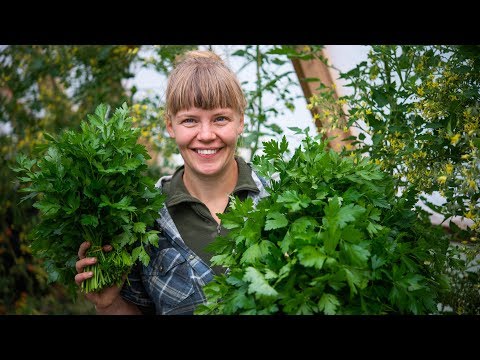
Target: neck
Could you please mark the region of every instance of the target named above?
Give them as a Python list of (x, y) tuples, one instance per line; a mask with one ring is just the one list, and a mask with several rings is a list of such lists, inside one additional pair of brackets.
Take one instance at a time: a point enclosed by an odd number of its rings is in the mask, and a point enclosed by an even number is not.
[(197, 198), (206, 204), (229, 195), (232, 193), (237, 183), (238, 177), (238, 166), (236, 160), (233, 158), (229, 165), (221, 173), (216, 176), (202, 176), (191, 171), (185, 167), (183, 179), (185, 186), (192, 196)]

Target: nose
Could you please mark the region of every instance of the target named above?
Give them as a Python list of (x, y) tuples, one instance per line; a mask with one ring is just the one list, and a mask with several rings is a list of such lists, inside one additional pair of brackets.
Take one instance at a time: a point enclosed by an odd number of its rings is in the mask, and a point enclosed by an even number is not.
[(216, 136), (213, 126), (209, 123), (203, 123), (201, 126), (197, 135), (198, 140), (206, 142), (215, 140)]

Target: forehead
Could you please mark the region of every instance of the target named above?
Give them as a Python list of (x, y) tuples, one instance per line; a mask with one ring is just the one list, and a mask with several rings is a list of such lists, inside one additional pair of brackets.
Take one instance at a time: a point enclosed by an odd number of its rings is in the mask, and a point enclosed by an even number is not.
[(191, 108), (178, 111), (175, 117), (190, 116), (207, 116), (224, 115), (228, 115), (232, 116), (236, 114), (237, 114), (237, 112), (231, 108), (222, 108), (208, 109), (204, 109), (196, 107), (191, 107)]

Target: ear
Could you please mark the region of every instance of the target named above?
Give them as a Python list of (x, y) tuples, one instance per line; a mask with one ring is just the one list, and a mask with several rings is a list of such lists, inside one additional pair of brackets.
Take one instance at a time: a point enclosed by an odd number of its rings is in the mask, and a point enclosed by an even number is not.
[(237, 130), (237, 134), (238, 136), (243, 132), (244, 128), (244, 115), (243, 113), (240, 117), (239, 121), (239, 125)]
[(170, 118), (165, 118), (166, 123), (166, 127), (168, 134), (169, 132), (170, 137), (174, 139), (175, 137), (175, 133), (173, 129), (172, 122)]

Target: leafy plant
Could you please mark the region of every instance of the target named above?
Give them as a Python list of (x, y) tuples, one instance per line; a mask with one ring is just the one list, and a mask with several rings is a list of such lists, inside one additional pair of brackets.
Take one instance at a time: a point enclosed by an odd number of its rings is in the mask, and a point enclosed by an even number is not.
[(306, 137), (290, 159), (285, 158), (288, 144), (284, 136), (281, 142), (271, 141), (263, 143), (265, 155), (254, 158), (254, 164), (263, 176), (272, 180), (269, 188), (270, 196), (262, 199), (255, 207), (251, 198), (242, 202), (235, 197), (228, 212), (219, 215), (224, 226), (231, 230), (227, 236), (218, 238), (209, 246), (214, 255), (211, 263), (229, 268), (229, 274), (218, 276), (204, 287), (207, 303), (197, 308), (196, 314), (315, 314), (385, 314), (389, 313), (420, 314), (437, 312), (438, 295), (449, 286), (443, 273), (446, 267), (452, 264), (447, 238), (440, 228), (427, 223), (414, 211), (415, 193), (411, 188), (397, 198), (391, 175), (383, 172), (369, 158), (356, 155), (347, 156), (327, 149), (327, 141), (321, 141), (319, 136), (311, 138), (306, 131)]
[[(278, 117), (284, 114), (284, 108), (293, 112), (295, 108), (294, 104), (295, 98), (292, 89), (299, 84), (294, 80), (294, 72), (284, 66), (289, 60), (288, 56), (293, 53), (297, 54), (292, 47), (287, 46), (245, 45), (231, 54), (242, 59), (242, 65), (238, 71), (240, 73), (245, 70), (254, 71), (255, 75), (252, 81), (243, 81), (242, 86), (245, 90), (245, 94), (248, 105), (245, 112), (247, 118), (243, 135), (238, 146), (248, 151), (249, 158), (253, 158), (261, 148), (262, 139), (266, 137), (277, 137), (284, 132), (277, 122)], [(267, 102), (267, 94), (275, 100)]]
[(23, 195), (17, 191), (20, 185), (11, 167), (15, 165), (16, 156), (20, 153), (30, 155), (36, 144), (45, 142), (43, 132), (57, 132), (66, 127), (76, 129), (87, 113), (93, 112), (95, 105), (108, 100), (112, 106), (120, 106), (127, 97), (122, 80), (133, 76), (129, 69), (138, 47), (132, 46), (125, 46), (15, 45), (2, 45), (0, 49), (0, 138), (0, 229), (0, 284), (0, 313), (18, 313), (17, 302), (26, 297), (29, 302), (38, 303), (34, 298), (48, 297), (50, 293), (55, 296), (61, 293), (61, 287), (53, 293), (52, 287), (47, 284), (47, 276), (40, 260), (32, 255), (27, 239), (27, 235), (38, 220), (38, 210), (32, 207), (33, 200), (27, 200), (19, 204), (20, 199)]
[[(0, 50), (0, 149), (0, 247), (0, 313), (18, 313), (17, 301), (26, 297), (28, 302), (37, 305), (40, 297), (57, 297), (61, 293), (62, 285), (54, 293), (47, 283), (47, 276), (41, 260), (32, 256), (27, 237), (33, 225), (38, 222), (38, 210), (32, 207), (32, 199), (19, 202), (23, 194), (18, 192), (20, 184), (11, 168), (15, 163), (17, 154), (22, 153), (30, 157), (36, 144), (45, 143), (43, 132), (57, 133), (66, 128), (73, 130), (79, 129), (79, 124), (89, 113), (93, 113), (97, 104), (108, 103), (115, 109), (125, 101), (130, 105), (141, 103), (142, 114), (131, 114), (138, 119), (133, 126), (141, 126), (140, 143), (145, 144), (150, 156), (148, 174), (170, 174), (170, 154), (176, 148), (165, 134), (162, 112), (163, 101), (158, 93), (127, 86), (141, 67), (155, 68), (161, 74), (167, 73), (172, 67), (172, 62), (176, 54), (192, 47), (188, 46), (85, 45), (1, 45)], [(68, 303), (57, 301), (58, 306), (66, 306), (64, 310), (58, 309), (58, 313), (70, 312)], [(155, 167), (157, 158), (163, 161), (162, 168)], [(32, 309), (32, 313), (41, 312), (40, 308)], [(148, 105), (148, 109), (144, 112), (143, 105)]]
[[(36, 159), (30, 159), (21, 153), (17, 158), (18, 167), (11, 169), (20, 174), (18, 180), (29, 185), (19, 190), (28, 194), (21, 199), (38, 198), (33, 206), (40, 211), (41, 219), (31, 234), (33, 254), (44, 258), (49, 282), (58, 281), (73, 289), (74, 268), (80, 244), (87, 240), (93, 245), (87, 250), (87, 256), (96, 256), (98, 261), (97, 265), (84, 269), (95, 274), (82, 284), (83, 291), (89, 292), (120, 283), (136, 259), (148, 265), (149, 257), (144, 248), (145, 243), (156, 245), (158, 231), (147, 229), (153, 222), (165, 198), (154, 185), (154, 181), (142, 174), (147, 170), (146, 160), (150, 158), (144, 146), (137, 143), (140, 129), (131, 127), (133, 121), (128, 115), (129, 110), (125, 102), (122, 107), (117, 108), (112, 117), (108, 118), (109, 108), (103, 104), (97, 107), (94, 114), (87, 115), (89, 122), (82, 121), (80, 132), (66, 131), (57, 138), (45, 133), (45, 137), (50, 143), (38, 147), (41, 155)], [(103, 253), (102, 246), (108, 243), (114, 248), (111, 252)]]
[[(397, 190), (411, 185), (418, 189), (419, 196), (430, 209), (441, 214), (447, 219), (456, 216), (463, 217), (470, 230), (470, 234), (465, 240), (473, 243), (478, 240), (480, 225), (479, 209), (480, 191), (479, 145), (480, 141), (480, 46), (396, 46), (372, 46), (367, 61), (363, 61), (353, 69), (340, 75), (353, 90), (352, 94), (341, 98), (337, 102), (349, 105), (348, 126), (357, 127), (360, 131), (354, 142), (358, 147), (359, 152), (368, 153), (382, 168), (393, 176)], [(436, 205), (422, 195), (438, 192), (446, 201)], [(323, 108), (325, 103), (332, 103), (331, 99), (324, 99), (320, 96), (312, 100), (313, 105)]]
[[(340, 78), (347, 80), (347, 86), (352, 88), (352, 94), (339, 99), (336, 105), (348, 104), (348, 126), (359, 128), (358, 136), (353, 138), (353, 143), (358, 145), (356, 151), (368, 154), (382, 169), (393, 176), (395, 189), (401, 192), (406, 187), (414, 187), (424, 212), (440, 214), (451, 235), (452, 247), (457, 242), (467, 246), (478, 264), (480, 252), (478, 237), (480, 230), (480, 168), (479, 164), (480, 127), (480, 47), (475, 45), (445, 46), (407, 46), (372, 46), (367, 59), (348, 72), (340, 74)], [(463, 269), (450, 269), (447, 273), (452, 285), (451, 294), (442, 298), (442, 303), (447, 304), (457, 313), (478, 313), (478, 305), (473, 300), (479, 293), (474, 281), (478, 268), (469, 269), (470, 261), (465, 261)], [(324, 109), (315, 116), (332, 118), (334, 123), (342, 117), (331, 109), (336, 101), (327, 92), (322, 92), (316, 97), (312, 98), (309, 106)], [(460, 219), (465, 226), (460, 230), (451, 219)]]

